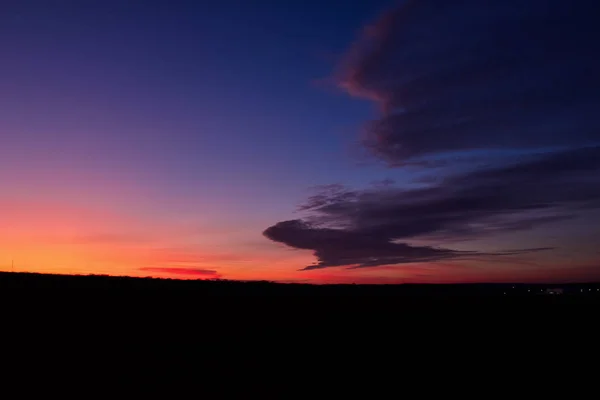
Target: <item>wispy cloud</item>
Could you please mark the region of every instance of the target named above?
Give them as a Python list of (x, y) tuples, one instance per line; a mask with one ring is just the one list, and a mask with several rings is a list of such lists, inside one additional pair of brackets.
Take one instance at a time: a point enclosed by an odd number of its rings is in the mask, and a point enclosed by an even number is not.
[(190, 268), (150, 267), (144, 267), (139, 269), (141, 271), (153, 273), (172, 275), (181, 275), (202, 277), (209, 278), (219, 278), (221, 275), (217, 271), (204, 269)]
[[(313, 250), (318, 260), (317, 264), (304, 268), (311, 269), (339, 266), (370, 267), (393, 264), (433, 262), (471, 257), (493, 256), (515, 254), (509, 251), (467, 253), (450, 249), (408, 245), (406, 242), (416, 238), (428, 238), (443, 242), (484, 237), (499, 233), (533, 229), (545, 224), (563, 221), (590, 209), (600, 209), (600, 146), (529, 157), (518, 163), (483, 170), (466, 172), (445, 178), (440, 183), (417, 189), (403, 189), (395, 187), (377, 187), (365, 190), (351, 190), (338, 185), (325, 187), (323, 192), (312, 197), (300, 209), (309, 214), (306, 219), (281, 222), (267, 229), (263, 234), (270, 239), (296, 248)], [(525, 249), (530, 252), (541, 249)]]

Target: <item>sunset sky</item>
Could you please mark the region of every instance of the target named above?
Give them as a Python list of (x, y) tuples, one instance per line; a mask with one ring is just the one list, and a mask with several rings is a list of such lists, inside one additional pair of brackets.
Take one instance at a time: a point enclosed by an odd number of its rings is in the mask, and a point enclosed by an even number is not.
[(589, 0), (400, 1), (150, 0), (4, 0), (0, 6), (0, 270), (40, 272), (327, 283), (468, 282), (485, 281), (583, 281), (600, 280), (600, 60), (597, 56), (596, 2)]

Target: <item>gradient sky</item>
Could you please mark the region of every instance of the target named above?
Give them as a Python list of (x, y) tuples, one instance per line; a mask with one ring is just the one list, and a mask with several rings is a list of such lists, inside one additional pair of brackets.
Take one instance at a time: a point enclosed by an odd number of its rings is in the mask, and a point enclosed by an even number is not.
[[(0, 4), (0, 220), (0, 269), (20, 271), (195, 278), (258, 279), (301, 282), (417, 282), (587, 280), (600, 278), (598, 210), (599, 124), (592, 120), (598, 104), (598, 61), (588, 54), (597, 37), (581, 20), (594, 3), (581, 0), (571, 7), (539, 0), (491, 2), (487, 8), (465, 0), (453, 7), (441, 1), (230, 1), (7, 0)], [(490, 193), (526, 193), (537, 181), (536, 196), (489, 197)], [(558, 37), (567, 44), (544, 45)]]

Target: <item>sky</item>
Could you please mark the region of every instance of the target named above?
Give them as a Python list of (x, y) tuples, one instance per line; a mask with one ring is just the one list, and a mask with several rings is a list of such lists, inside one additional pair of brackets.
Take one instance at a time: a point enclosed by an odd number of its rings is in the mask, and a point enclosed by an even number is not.
[(102, 274), (191, 279), (230, 279), (317, 283), (394, 283), (591, 281), (600, 279), (600, 121), (596, 116), (600, 100), (600, 61), (595, 57), (598, 36), (594, 18), (599, 8), (592, 0), (492, 0), (324, 1), (4, 0), (0, 6), (0, 178), (0, 270), (84, 274)]

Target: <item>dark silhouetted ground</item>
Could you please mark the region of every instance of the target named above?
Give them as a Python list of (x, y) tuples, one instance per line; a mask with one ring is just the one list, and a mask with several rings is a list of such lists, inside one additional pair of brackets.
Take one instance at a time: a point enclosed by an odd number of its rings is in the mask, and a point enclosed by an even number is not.
[(186, 280), (151, 278), (141, 278), (101, 275), (68, 275), (0, 272), (0, 290), (11, 290), (18, 289), (22, 292), (51, 289), (59, 291), (74, 290), (90, 294), (100, 290), (115, 294), (133, 294), (140, 291), (146, 294), (159, 295), (169, 293), (177, 293), (192, 297), (209, 295), (246, 296), (376, 296), (391, 296), (401, 299), (415, 299), (415, 301), (436, 301), (436, 299), (469, 298), (536, 298), (551, 299), (555, 302), (559, 299), (600, 299), (600, 284), (594, 283), (566, 284), (423, 284), (379, 285), (344, 284), (317, 285), (293, 283), (278, 283), (266, 281), (196, 280)]
[[(25, 360), (25, 375), (43, 359), (53, 367), (68, 355), (74, 368), (85, 374), (81, 366), (110, 365), (111, 373), (128, 378), (133, 371), (156, 368), (158, 355), (166, 360), (159, 363), (170, 374), (192, 373), (187, 379), (196, 383), (198, 365), (203, 363), (213, 370), (217, 364), (226, 375), (233, 366), (243, 365), (244, 371), (252, 371), (270, 354), (277, 355), (271, 366), (292, 377), (299, 377), (287, 367), (327, 363), (332, 359), (368, 370), (374, 364), (359, 361), (364, 357), (389, 359), (406, 363), (407, 358), (431, 363), (431, 353), (443, 358), (448, 350), (456, 353), (448, 359), (461, 361), (466, 352), (487, 353), (505, 348), (547, 346), (565, 342), (571, 346), (581, 343), (586, 335), (596, 337), (591, 327), (596, 324), (600, 294), (600, 284), (545, 285), (490, 284), (466, 285), (319, 285), (224, 281), (180, 280), (100, 276), (75, 276), (22, 273), (0, 273), (0, 326), (6, 338), (3, 351), (17, 352), (15, 359)], [(561, 288), (564, 294), (543, 294), (547, 288)], [(174, 360), (181, 356), (187, 359), (186, 364)], [(22, 354), (34, 354), (28, 358)]]

